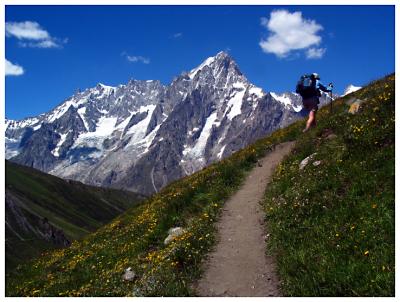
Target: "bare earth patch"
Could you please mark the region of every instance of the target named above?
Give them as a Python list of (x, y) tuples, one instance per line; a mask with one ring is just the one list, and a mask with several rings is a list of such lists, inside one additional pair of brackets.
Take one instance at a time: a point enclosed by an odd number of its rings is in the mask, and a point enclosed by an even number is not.
[(203, 266), (205, 272), (194, 288), (199, 296), (245, 296), (249, 297), (256, 296), (281, 296), (279, 289), (279, 280), (275, 271), (275, 261), (273, 257), (266, 255), (264, 216), (263, 210), (260, 203), (273, 172), (284, 156), (288, 154), (294, 145), (294, 142), (287, 142), (276, 146), (273, 151), (268, 153), (250, 173), (241, 187), (225, 204), (222, 215), (217, 224), (219, 241), (214, 250), (209, 255)]

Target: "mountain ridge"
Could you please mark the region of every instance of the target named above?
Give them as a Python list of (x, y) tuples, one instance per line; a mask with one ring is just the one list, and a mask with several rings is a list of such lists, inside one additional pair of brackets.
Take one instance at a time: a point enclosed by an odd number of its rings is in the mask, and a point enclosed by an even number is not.
[[(157, 191), (173, 180), (192, 173), (213, 162), (229, 155), (259, 138), (302, 117), (300, 96), (293, 93), (278, 94), (266, 92), (249, 82), (233, 59), (225, 52), (219, 52), (216, 56), (207, 58), (197, 67), (176, 77), (168, 86), (156, 80), (130, 80), (127, 84), (114, 87), (100, 84), (77, 93), (46, 114), (20, 121), (6, 121), (6, 156), (11, 160), (64, 178), (80, 180), (88, 184), (127, 189), (149, 195)], [(321, 97), (321, 104), (328, 103), (328, 95)]]

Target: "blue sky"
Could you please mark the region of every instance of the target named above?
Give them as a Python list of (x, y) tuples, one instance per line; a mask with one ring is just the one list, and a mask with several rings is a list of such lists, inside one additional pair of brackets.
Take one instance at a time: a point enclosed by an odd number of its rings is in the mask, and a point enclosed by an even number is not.
[(301, 74), (318, 71), (324, 83), (333, 82), (337, 92), (341, 94), (348, 84), (361, 85), (394, 71), (395, 46), (394, 37), (394, 6), (306, 6), (6, 6), (6, 118), (17, 119), (36, 115), (50, 110), (78, 90), (95, 86), (98, 82), (113, 86), (126, 83), (131, 79), (157, 79), (166, 85), (176, 76), (197, 66), (205, 59), (223, 50), (228, 51), (251, 82), (267, 91), (283, 92), (293, 91), (297, 80)]

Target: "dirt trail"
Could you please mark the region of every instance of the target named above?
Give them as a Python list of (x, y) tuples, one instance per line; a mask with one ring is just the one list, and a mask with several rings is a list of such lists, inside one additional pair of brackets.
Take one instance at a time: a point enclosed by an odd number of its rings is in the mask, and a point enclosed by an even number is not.
[(195, 286), (195, 290), (199, 296), (265, 296), (280, 296), (279, 287), (279, 280), (275, 271), (275, 263), (274, 258), (266, 255), (266, 251), (264, 223), (264, 215), (260, 203), (268, 183), (276, 166), (292, 148), (295, 142), (287, 142), (276, 146), (275, 150), (267, 154), (260, 162), (262, 166), (258, 165), (252, 170), (241, 187), (226, 203), (217, 225), (219, 241), (214, 250), (210, 253), (208, 258), (203, 265), (205, 272), (203, 276)]

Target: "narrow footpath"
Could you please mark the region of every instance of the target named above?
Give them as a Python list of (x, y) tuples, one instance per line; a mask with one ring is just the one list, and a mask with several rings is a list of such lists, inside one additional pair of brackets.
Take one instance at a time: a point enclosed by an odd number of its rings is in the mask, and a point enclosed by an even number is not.
[(217, 223), (218, 235), (218, 242), (214, 250), (209, 255), (207, 260), (203, 263), (204, 274), (194, 288), (199, 296), (211, 296), (215, 297), (224, 296), (256, 297), (261, 296), (281, 296), (279, 289), (279, 280), (276, 273), (274, 258), (266, 255), (264, 213), (260, 204), (267, 186), (276, 167), (285, 155), (289, 154), (295, 142), (286, 142), (276, 146), (274, 150), (268, 153), (250, 173), (241, 187), (225, 204), (221, 217)]

